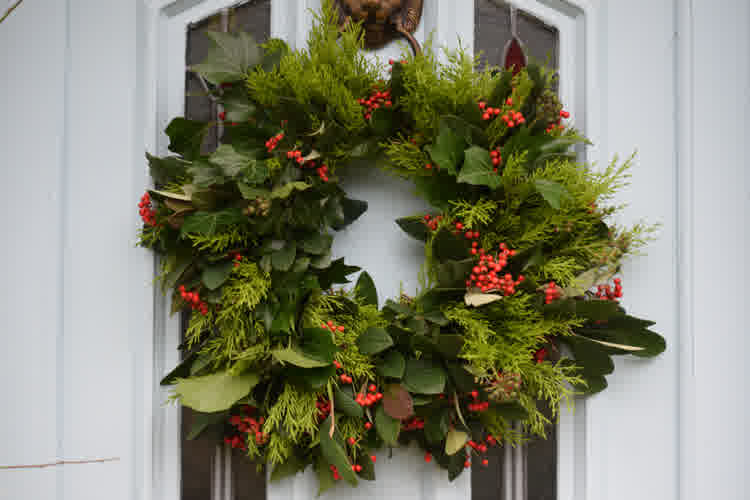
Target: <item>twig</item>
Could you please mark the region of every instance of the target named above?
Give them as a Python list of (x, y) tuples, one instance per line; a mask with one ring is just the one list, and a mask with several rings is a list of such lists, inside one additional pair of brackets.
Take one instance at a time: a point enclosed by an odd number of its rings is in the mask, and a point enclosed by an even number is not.
[(0, 19), (0, 23), (2, 23), (11, 13), (14, 10), (21, 4), (23, 0), (17, 0), (12, 6), (7, 9), (7, 10)]
[(35, 468), (43, 468), (64, 465), (84, 464), (95, 463), (115, 462), (120, 460), (119, 456), (118, 457), (107, 458), (84, 460), (59, 460), (54, 462), (39, 464), (17, 465), (0, 466), (0, 470), (30, 469)]

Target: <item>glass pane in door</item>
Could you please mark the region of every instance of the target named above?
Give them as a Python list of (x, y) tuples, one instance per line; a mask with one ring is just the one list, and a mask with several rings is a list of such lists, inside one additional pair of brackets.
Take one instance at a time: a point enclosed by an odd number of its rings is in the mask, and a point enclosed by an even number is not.
[[(198, 439), (188, 440), (196, 414), (188, 408), (182, 408), (182, 438), (181, 459), (182, 481), (181, 500), (261, 500), (266, 498), (265, 474), (257, 470), (257, 464), (250, 462), (239, 449), (230, 450), (228, 446), (217, 446), (223, 437), (219, 435), (201, 435)], [(259, 42), (265, 42), (270, 36), (270, 0), (251, 0), (189, 26), (187, 36), (186, 67), (201, 62), (206, 56), (211, 43), (206, 34), (207, 31), (249, 32)], [(189, 119), (205, 121), (217, 121), (218, 110), (207, 94), (208, 88), (195, 73), (186, 70), (185, 116)], [(215, 126), (203, 144), (203, 153), (209, 153), (217, 147), (219, 139), (219, 130)], [(187, 313), (183, 314), (183, 333), (187, 325)]]

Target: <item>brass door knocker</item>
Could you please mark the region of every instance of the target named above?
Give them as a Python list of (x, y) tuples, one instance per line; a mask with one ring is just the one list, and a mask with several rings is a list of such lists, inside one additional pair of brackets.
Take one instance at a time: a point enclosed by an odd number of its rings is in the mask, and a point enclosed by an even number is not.
[(342, 27), (346, 27), (350, 22), (363, 22), (365, 45), (368, 49), (375, 49), (381, 47), (392, 40), (398, 35), (405, 36), (416, 55), (421, 52), (421, 47), (413, 35), (421, 19), (423, 4), (423, 0), (334, 0), (340, 14)]

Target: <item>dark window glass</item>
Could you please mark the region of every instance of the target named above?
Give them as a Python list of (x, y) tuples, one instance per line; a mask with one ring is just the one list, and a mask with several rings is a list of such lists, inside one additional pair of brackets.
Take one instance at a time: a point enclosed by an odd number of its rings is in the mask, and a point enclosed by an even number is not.
[[(527, 61), (532, 60), (554, 68), (558, 68), (558, 50), (559, 40), (558, 31), (519, 9), (511, 9), (510, 5), (500, 0), (475, 0), (475, 22), (474, 43), (475, 53), (480, 54), (481, 65), (504, 66), (518, 62), (519, 56)], [(490, 448), (486, 455), (472, 459), (472, 500), (498, 500), (512, 497), (513, 485), (523, 485), (526, 500), (556, 500), (557, 432), (556, 426), (549, 426), (547, 440), (535, 440), (525, 445), (520, 452), (508, 453), (501, 447)], [(522, 471), (522, 477), (514, 477), (514, 471)], [(482, 458), (488, 459), (488, 466), (482, 466)], [(522, 53), (517, 52), (519, 46)]]
[[(185, 439), (192, 429), (193, 411), (187, 408), (182, 408), (182, 448), (181, 453), (182, 483), (181, 500), (265, 500), (265, 476), (263, 472), (258, 472), (256, 466), (238, 450), (228, 451), (227, 447), (218, 445), (222, 436), (206, 435), (194, 440)], [(206, 56), (211, 43), (206, 35), (207, 31), (247, 31), (259, 42), (265, 42), (270, 36), (270, 0), (252, 0), (191, 25), (187, 33), (186, 66), (201, 62)], [(186, 71), (185, 117), (206, 122), (217, 120), (217, 109), (207, 95), (205, 87), (196, 74)], [(202, 147), (206, 153), (214, 150), (218, 143), (215, 127)]]

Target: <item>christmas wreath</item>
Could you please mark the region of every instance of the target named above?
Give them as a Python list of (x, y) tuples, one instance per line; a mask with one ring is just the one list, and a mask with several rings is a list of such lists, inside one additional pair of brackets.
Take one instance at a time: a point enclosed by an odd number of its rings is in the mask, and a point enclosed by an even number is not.
[[(454, 479), (477, 456), (493, 445), (513, 445), (544, 433), (560, 406), (574, 395), (604, 390), (614, 355), (656, 356), (666, 348), (663, 338), (648, 329), (654, 323), (628, 315), (619, 303), (623, 288), (618, 273), (622, 259), (648, 240), (650, 226), (619, 227), (611, 222), (611, 196), (627, 182), (628, 161), (596, 170), (578, 160), (570, 147), (586, 141), (571, 125), (555, 93), (553, 72), (541, 67), (477, 70), (475, 58), (461, 51), (447, 52), (442, 64), (429, 44), (422, 53), (380, 67), (362, 55), (361, 26), (351, 22), (341, 31), (332, 4), (323, 3), (305, 50), (291, 50), (279, 39), (258, 46), (246, 34), (211, 33), (214, 45), (205, 62), (192, 68), (205, 79), (223, 108), (218, 122), (204, 123), (175, 117), (168, 127), (170, 157), (147, 156), (155, 186), (138, 203), (144, 223), (139, 243), (161, 255), (159, 282), (172, 296), (172, 312), (190, 311), (180, 363), (161, 383), (174, 386), (174, 398), (197, 412), (193, 437), (210, 428), (218, 429), (226, 442), (272, 468), (273, 480), (313, 467), (323, 492), (338, 480), (374, 479), (375, 449), (415, 442)], [(367, 202), (349, 198), (337, 182), (353, 161), (370, 157), (380, 159), (380, 167), (409, 180), (435, 211), (397, 219), (398, 227), (426, 245), (421, 290), (414, 296), (403, 295), (379, 303), (373, 279), (363, 271), (352, 288), (341, 287), (358, 268), (330, 258), (334, 232), (354, 222), (367, 209)], [(223, 128), (220, 145), (211, 153), (203, 149), (204, 135), (215, 127)]]

